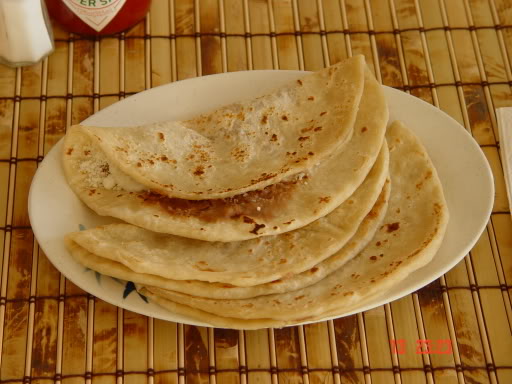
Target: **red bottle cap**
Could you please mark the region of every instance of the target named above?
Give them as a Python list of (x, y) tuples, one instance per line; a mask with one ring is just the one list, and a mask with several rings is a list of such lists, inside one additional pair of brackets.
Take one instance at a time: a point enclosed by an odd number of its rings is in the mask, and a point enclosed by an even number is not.
[(51, 18), (60, 24), (70, 32), (83, 35), (94, 36), (111, 35), (128, 29), (144, 18), (149, 9), (151, 0), (45, 0)]

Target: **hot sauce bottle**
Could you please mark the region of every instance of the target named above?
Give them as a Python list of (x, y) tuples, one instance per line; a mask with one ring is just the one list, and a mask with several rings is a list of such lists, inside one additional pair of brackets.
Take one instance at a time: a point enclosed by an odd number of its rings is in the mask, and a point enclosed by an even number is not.
[(144, 18), (149, 8), (151, 0), (45, 0), (50, 17), (70, 32), (82, 35), (95, 36), (111, 35), (128, 29)]

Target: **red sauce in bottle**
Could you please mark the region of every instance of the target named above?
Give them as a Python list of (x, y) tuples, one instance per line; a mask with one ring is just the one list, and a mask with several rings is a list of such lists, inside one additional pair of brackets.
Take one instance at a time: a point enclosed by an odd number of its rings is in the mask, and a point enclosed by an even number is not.
[(94, 36), (111, 35), (125, 30), (131, 27), (144, 18), (149, 9), (151, 0), (45, 0), (50, 16), (57, 22), (70, 32), (83, 35)]

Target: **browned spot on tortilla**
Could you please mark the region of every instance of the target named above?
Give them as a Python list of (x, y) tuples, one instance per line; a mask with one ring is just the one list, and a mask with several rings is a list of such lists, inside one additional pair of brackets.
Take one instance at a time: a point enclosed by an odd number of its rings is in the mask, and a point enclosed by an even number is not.
[(205, 148), (205, 146), (199, 145), (195, 145), (193, 146), (194, 150), (188, 154), (185, 158), (185, 159), (190, 161), (193, 160), (196, 162), (208, 163), (210, 160), (210, 155), (206, 150), (201, 148)]
[(281, 120), (288, 121), (288, 116), (284, 115), (281, 117), (283, 119)]
[(386, 224), (388, 234), (389, 233), (393, 232), (399, 229), (400, 225), (400, 223), (398, 222), (394, 222), (396, 223)]
[(346, 202), (350, 205), (354, 204), (354, 201), (350, 199), (351, 200), (349, 200)]
[(259, 230), (265, 227), (265, 225), (263, 224), (259, 224), (255, 223), (254, 228), (249, 232), (257, 235)]
[(279, 228), (276, 226), (274, 226), (273, 229), (276, 230)]
[(244, 223), (253, 224), (255, 224), (254, 228), (249, 232), (251, 233), (258, 234), (258, 231), (263, 228), (265, 227), (265, 225), (256, 223), (253, 219), (247, 216), (243, 216), (243, 219)]
[(163, 161), (167, 161), (168, 159), (168, 157), (164, 155), (160, 157), (160, 160)]
[(309, 157), (310, 156), (313, 156), (314, 154), (314, 152), (310, 152), (312, 151), (308, 152)]
[(319, 268), (318, 267), (314, 267), (310, 269), (311, 274), (312, 273), (316, 273), (314, 272), (318, 271)]
[(235, 159), (239, 161), (244, 161), (248, 156), (247, 151), (241, 148), (236, 148), (231, 151), (231, 156)]
[(193, 173), (194, 175), (199, 176), (200, 176), (204, 174), (204, 167), (202, 166), (198, 166)]
[(277, 135), (275, 134), (273, 134), (270, 140), (270, 141), (274, 142), (277, 141)]
[(324, 116), (327, 112), (325, 111), (323, 112), (322, 113), (321, 111), (320, 116)]
[(250, 308), (254, 306), (252, 303), (250, 303), (242, 305), (242, 307), (246, 308)]
[(302, 142), (307, 140), (311, 137), (307, 136), (302, 136), (298, 138), (298, 141)]
[(153, 160), (150, 159), (149, 162), (152, 166), (153, 165), (155, 164)]
[(316, 132), (323, 130), (322, 129), (322, 127), (318, 126), (320, 127), (317, 127), (313, 130)]
[(296, 301), (301, 299), (305, 297), (304, 295), (300, 295), (302, 296), (298, 296), (293, 299), (296, 300)]
[(398, 209), (397, 207), (396, 212), (398, 214), (401, 212), (399, 207)]
[(276, 279), (278, 280), (271, 281), (270, 284), (275, 284), (280, 283), (283, 281), (280, 279)]
[(71, 155), (74, 149), (74, 148), (71, 147), (67, 149), (66, 153), (67, 155)]
[(376, 261), (377, 260), (377, 256), (372, 256), (369, 258), (373, 261)]
[(159, 218), (160, 216), (156, 214), (153, 214), (153, 216)]
[(246, 223), (253, 224), (251, 223), (256, 223), (253, 219), (247, 216), (243, 216), (243, 222)]
[(319, 199), (319, 203), (328, 203), (330, 201), (331, 197), (330, 196), (326, 196), (324, 197), (320, 197)]
[[(268, 117), (267, 115), (263, 115), (261, 119), (261, 124), (266, 124), (268, 121)], [(266, 131), (265, 134), (268, 134)]]
[(275, 300), (272, 301), (276, 304), (281, 304), (281, 302), (280, 301), (275, 299)]
[(89, 189), (89, 196), (91, 196), (95, 194), (96, 192), (96, 190), (95, 189), (91, 189), (90, 191)]
[(314, 100), (314, 96), (309, 96), (308, 99), (309, 101), (313, 101)]
[(351, 291), (347, 291), (349, 292), (346, 292), (342, 295), (345, 296), (351, 296), (355, 293)]
[[(293, 181), (284, 181), (268, 186), (263, 189), (248, 192), (244, 194), (222, 199), (191, 200), (172, 198), (153, 192), (145, 192), (138, 194), (138, 197), (144, 200), (144, 204), (157, 204), (165, 211), (172, 216), (189, 217), (195, 217), (206, 222), (216, 222), (222, 220), (237, 220), (245, 216), (250, 217), (256, 220), (265, 220), (275, 217), (277, 207), (285, 206), (289, 202), (289, 197), (299, 182), (297, 179)], [(260, 210), (256, 209), (260, 206)]]
[(302, 86), (303, 83), (302, 82), (299, 78), (297, 81), (298, 84)]
[(376, 246), (381, 246), (381, 242), (379, 240), (376, 244)]
[(200, 266), (197, 266), (196, 264), (195, 269), (196, 269), (200, 271), (207, 272), (223, 272), (223, 270), (217, 270), (209, 268), (204, 268)]
[(162, 132), (158, 132), (158, 136), (160, 141), (164, 141), (165, 139), (165, 137), (163, 133)]
[(251, 185), (270, 179), (276, 176), (276, 174), (274, 173), (262, 173), (259, 178), (251, 180)]
[(363, 133), (367, 131), (368, 130), (367, 127), (363, 127), (361, 130), (362, 133), (363, 131)]
[(296, 220), (293, 219), (289, 221), (282, 224), (289, 225), (294, 221)]
[(89, 155), (91, 151), (89, 150), (85, 150), (84, 153), (85, 156), (88, 156)]

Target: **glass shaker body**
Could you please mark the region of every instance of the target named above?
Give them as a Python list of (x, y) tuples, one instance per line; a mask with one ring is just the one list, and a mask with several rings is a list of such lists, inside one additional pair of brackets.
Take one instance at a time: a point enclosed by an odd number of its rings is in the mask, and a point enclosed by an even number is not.
[(0, 0), (0, 62), (12, 66), (21, 66), (35, 64), (51, 53), (54, 48), (53, 36), (51, 26), (45, 5), (44, 0)]

